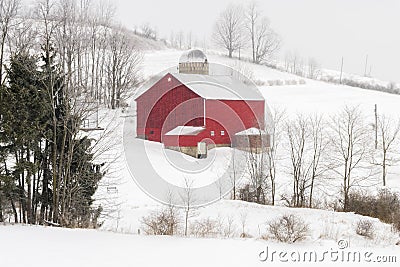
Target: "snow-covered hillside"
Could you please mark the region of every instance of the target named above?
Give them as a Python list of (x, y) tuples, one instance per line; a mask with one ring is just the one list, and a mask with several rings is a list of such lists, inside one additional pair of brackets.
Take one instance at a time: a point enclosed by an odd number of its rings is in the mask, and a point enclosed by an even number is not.
[[(0, 266), (34, 266), (30, 259), (42, 254), (41, 248), (47, 247), (45, 262), (53, 262), (57, 259), (65, 259), (57, 262), (58, 266), (183, 266), (264, 266), (272, 261), (270, 257), (265, 263), (259, 260), (264, 257), (267, 248), (272, 251), (292, 253), (316, 252), (321, 257), (326, 253), (358, 252), (363, 254), (371, 252), (370, 261), (379, 261), (378, 255), (400, 256), (400, 247), (395, 245), (399, 240), (399, 235), (392, 231), (391, 226), (383, 223), (376, 219), (368, 218), (350, 213), (337, 213), (329, 210), (295, 209), (279, 206), (274, 207), (223, 199), (213, 204), (192, 210), (189, 220), (189, 226), (197, 221), (209, 219), (219, 223), (220, 233), (213, 239), (202, 239), (144, 235), (141, 222), (143, 217), (162, 208), (162, 205), (143, 192), (131, 175), (130, 166), (141, 164), (141, 158), (148, 157), (154, 164), (156, 170), (169, 178), (170, 183), (179, 182), (179, 172), (169, 165), (161, 144), (135, 139), (135, 106), (133, 100), (127, 109), (111, 111), (101, 110), (100, 115), (100, 126), (106, 127), (106, 131), (89, 133), (93, 137), (105, 135), (104, 141), (110, 149), (97, 160), (111, 161), (107, 175), (102, 181), (96, 194), (97, 204), (101, 204), (104, 208), (103, 224), (100, 230), (75, 230), (28, 226), (0, 226)], [(259, 87), (269, 105), (286, 108), (289, 118), (299, 113), (310, 114), (319, 113), (328, 115), (335, 113), (345, 105), (359, 105), (368, 118), (372, 120), (374, 104), (378, 104), (379, 111), (392, 116), (397, 116), (400, 96), (345, 86), (339, 86), (305, 79), (262, 66), (240, 62), (211, 54), (208, 61), (235, 67), (252, 74), (254, 79), (265, 82), (280, 80), (282, 85)], [(267, 233), (267, 223), (283, 214), (294, 214), (302, 218), (309, 226), (310, 230), (305, 239), (299, 243), (289, 245), (262, 239)], [(148, 51), (144, 56), (143, 73), (145, 77), (149, 77), (176, 65), (182, 52), (174, 50)], [(227, 148), (218, 148), (213, 151), (217, 156), (204, 171), (195, 175), (200, 184), (212, 182), (225, 166)], [(374, 238), (370, 239), (357, 235), (355, 229), (357, 222), (364, 219), (372, 220), (375, 229)], [(390, 187), (399, 187), (399, 171), (395, 168), (387, 179)], [(171, 151), (169, 157), (189, 163), (200, 164), (198, 160), (183, 156), (179, 153)], [(278, 192), (290, 190), (288, 178), (282, 172), (282, 181), (279, 181)], [(341, 265), (354, 266), (353, 262), (326, 259), (323, 264), (336, 267), (339, 261)], [(141, 155), (135, 147), (145, 145), (147, 155)], [(331, 188), (325, 189), (333, 195), (339, 191), (334, 183)], [(128, 137), (133, 147), (128, 148), (123, 144)], [(338, 248), (338, 242), (344, 242), (346, 246), (345, 250)], [(243, 230), (250, 238), (238, 238)], [(138, 161), (126, 162), (133, 154)], [(365, 261), (361, 260), (358, 266), (364, 266)], [(274, 262), (279, 264), (283, 262), (275, 258)], [(20, 251), (24, 251), (24, 257), (20, 257)], [(298, 266), (310, 266), (307, 262)], [(49, 251), (48, 244), (54, 244)], [(226, 226), (231, 227), (227, 234)], [(369, 266), (377, 266), (375, 262)]]
[[(310, 114), (318, 113), (328, 115), (335, 113), (345, 105), (359, 105), (369, 119), (372, 119), (374, 104), (378, 104), (379, 110), (389, 115), (397, 116), (398, 103), (400, 103), (400, 96), (383, 93), (345, 86), (339, 86), (311, 80), (304, 80), (304, 84), (298, 81), (296, 85), (261, 86), (260, 90), (270, 106), (277, 106), (285, 108), (289, 116), (293, 116), (299, 113)], [(140, 219), (151, 211), (159, 208), (159, 204), (140, 190), (131, 176), (123, 159), (115, 168), (116, 172), (103, 182), (111, 184), (110, 180), (118, 178), (116, 184), (118, 192), (113, 192), (112, 196), (118, 204), (117, 211), (111, 218), (106, 218), (102, 229), (131, 233), (136, 233), (140, 226)], [(114, 137), (119, 139), (115, 148), (117, 150), (123, 150), (122, 139), (122, 123), (126, 129), (131, 129), (128, 135), (134, 144), (139, 145), (145, 144), (147, 156), (154, 162), (155, 169), (164, 174), (170, 183), (179, 183), (179, 172), (170, 165), (170, 161), (166, 157), (162, 144), (135, 139), (135, 108), (133, 100), (129, 109), (117, 116), (115, 122), (121, 126), (116, 129)], [(262, 66), (239, 62), (216, 55), (209, 55), (209, 61), (224, 64), (230, 66), (238, 66), (242, 69), (251, 71), (255, 79), (267, 82), (269, 80), (280, 80), (284, 83), (295, 80), (299, 81), (304, 79), (293, 75)], [(143, 65), (143, 72), (145, 76), (150, 76), (176, 65), (182, 52), (173, 50), (165, 50), (146, 54)], [(261, 225), (270, 219), (271, 207), (262, 206), (258, 207), (250, 206), (249, 213), (257, 214), (256, 218), (251, 219), (249, 232), (257, 238), (261, 235)], [(215, 218), (219, 217), (214, 210), (230, 210), (235, 211), (237, 203), (230, 201), (223, 201), (198, 211), (198, 214), (189, 220), (194, 221), (198, 218), (210, 216)], [(223, 169), (225, 157), (218, 158), (205, 172), (196, 174), (197, 179), (201, 185), (215, 180), (214, 175), (218, 176), (218, 168)], [(353, 229), (352, 222), (357, 221), (357, 217), (349, 216), (340, 227), (342, 219), (338, 219), (338, 229), (342, 227)], [(290, 189), (290, 180), (284, 178), (278, 182), (279, 186), (278, 191), (282, 193)], [(393, 171), (389, 177), (388, 182), (390, 187), (399, 186), (397, 172)], [(198, 160), (185, 157), (179, 153), (171, 151), (169, 154), (188, 162), (199, 164)], [(309, 211), (302, 217), (306, 219), (318, 216), (324, 217), (326, 214), (322, 211)], [(340, 181), (331, 185), (337, 188), (325, 189), (335, 195), (339, 191)], [(110, 195), (104, 186), (99, 189), (98, 194), (105, 198)], [(223, 155), (225, 149), (215, 149), (215, 153)], [(323, 233), (315, 228), (314, 238)], [(125, 153), (139, 153), (134, 149), (127, 149)], [(291, 213), (291, 209), (286, 209), (284, 213)], [(141, 163), (131, 162), (132, 166)], [(258, 216), (263, 209), (263, 216)], [(295, 210), (294, 214), (303, 210)], [(315, 215), (317, 212), (325, 215)]]
[[(299, 82), (295, 85), (263, 86), (259, 87), (269, 106), (285, 108), (288, 116), (294, 116), (299, 113), (308, 114), (320, 113), (328, 116), (335, 113), (346, 105), (358, 105), (372, 123), (374, 104), (378, 104), (379, 111), (390, 116), (397, 116), (398, 103), (400, 103), (400, 96), (346, 86), (334, 85), (311, 80), (305, 80), (305, 85)], [(124, 122), (128, 138), (137, 145), (145, 144), (148, 155), (155, 163), (156, 169), (165, 171), (170, 179), (178, 177), (166, 157), (161, 144), (135, 139), (135, 108), (133, 100), (130, 107), (123, 113), (115, 115), (112, 121), (118, 126), (112, 134), (116, 144), (113, 149), (119, 152), (124, 150), (122, 142), (123, 128)], [(118, 176), (118, 198), (120, 198), (121, 207), (136, 207), (144, 204), (151, 205), (155, 204), (154, 200), (146, 196), (133, 181), (122, 158), (119, 163), (112, 166), (116, 172), (110, 175), (110, 180), (104, 179), (107, 185), (112, 184), (112, 179)], [(284, 82), (302, 79), (297, 76), (254, 64), (240, 62), (220, 56), (211, 54), (208, 61), (251, 70), (255, 79), (265, 81), (278, 79)], [(182, 52), (174, 50), (164, 50), (147, 53), (144, 58), (143, 72), (146, 77), (153, 75), (172, 67), (176, 67), (177, 63)], [(395, 172), (389, 174), (388, 183), (390, 187), (398, 186), (398, 176)], [(213, 180), (210, 173), (219, 173), (211, 168), (204, 173), (204, 178), (201, 182)], [(185, 161), (189, 159), (176, 152), (167, 153)], [(107, 196), (106, 188), (102, 187), (99, 191), (100, 194)], [(279, 190), (285, 190), (287, 183), (282, 183)], [(225, 166), (220, 161), (216, 160), (215, 165)], [(128, 149), (127, 153), (135, 153), (135, 149)], [(221, 153), (225, 149), (216, 149)], [(112, 222), (106, 221), (105, 226)], [(220, 160), (226, 160), (222, 156)], [(134, 165), (139, 163), (130, 162)], [(170, 173), (168, 168), (172, 168)]]

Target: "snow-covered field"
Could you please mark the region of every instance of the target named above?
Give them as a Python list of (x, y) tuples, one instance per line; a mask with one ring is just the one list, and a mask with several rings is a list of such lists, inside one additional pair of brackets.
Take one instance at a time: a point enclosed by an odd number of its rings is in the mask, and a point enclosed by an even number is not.
[[(385, 266), (395, 266), (400, 259), (400, 248), (391, 244), (392, 239), (386, 226), (376, 222), (379, 241), (372, 241), (366, 242), (353, 234), (351, 221), (355, 219), (354, 215), (348, 214), (337, 214), (327, 211), (315, 211), (304, 209), (299, 209), (295, 212), (300, 214), (310, 222), (316, 231), (303, 242), (292, 244), (285, 244), (253, 238), (240, 239), (236, 238), (203, 239), (163, 236), (151, 236), (119, 233), (95, 230), (66, 229), (46, 227), (15, 225), (0, 226), (0, 257), (1, 266), (41, 266), (53, 263), (60, 267), (83, 266), (105, 267), (114, 266), (164, 266), (168, 267), (199, 266), (265, 266), (273, 264), (273, 266), (287, 266), (287, 264), (296, 264), (296, 266), (316, 266), (322, 264), (329, 266), (382, 266), (382, 261), (386, 261)], [(249, 228), (256, 224), (260, 218), (271, 218), (288, 210), (277, 207), (264, 207), (237, 202), (223, 202), (206, 208), (206, 214), (223, 216), (229, 214), (236, 216), (242, 212), (248, 212)], [(337, 235), (337, 240), (330, 237)]]
[[(97, 192), (98, 204), (102, 204), (106, 212), (103, 225), (100, 230), (79, 230), (61, 229), (27, 226), (0, 226), (0, 266), (35, 266), (30, 259), (43, 255), (41, 248), (46, 248), (44, 262), (53, 262), (52, 259), (65, 259), (56, 266), (199, 266), (264, 266), (271, 263), (259, 261), (260, 252), (267, 248), (279, 251), (316, 251), (321, 254), (325, 251), (332, 252), (338, 249), (337, 241), (344, 240), (349, 246), (346, 251), (372, 252), (374, 256), (379, 255), (396, 255), (400, 261), (400, 247), (395, 245), (400, 236), (394, 233), (389, 226), (371, 218), (376, 229), (373, 240), (358, 236), (355, 232), (356, 223), (364, 217), (350, 213), (336, 213), (332, 211), (265, 206), (238, 201), (222, 200), (211, 205), (193, 210), (189, 224), (202, 219), (210, 218), (226, 225), (230, 222), (233, 238), (203, 239), (138, 235), (138, 231), (141, 227), (141, 218), (152, 211), (160, 209), (161, 205), (142, 191), (131, 175), (129, 165), (141, 164), (141, 162), (126, 162), (129, 153), (139, 159), (144, 155), (136, 155), (135, 146), (145, 146), (147, 155), (154, 164), (155, 171), (168, 178), (170, 183), (179, 183), (179, 171), (171, 166), (163, 151), (161, 144), (135, 139), (135, 107), (133, 102), (127, 110), (119, 110), (100, 114), (101, 120), (100, 126), (110, 128), (108, 140), (112, 140), (111, 149), (102, 159), (116, 159), (109, 166), (110, 170)], [(340, 86), (309, 80), (262, 66), (238, 62), (211, 53), (208, 61), (237, 67), (252, 74), (255, 79), (262, 81), (279, 80), (285, 85), (296, 81), (296, 85), (264, 86), (259, 88), (270, 106), (285, 108), (289, 117), (299, 113), (310, 114), (319, 113), (328, 116), (335, 113), (346, 105), (358, 105), (368, 119), (372, 121), (374, 104), (378, 105), (378, 111), (397, 118), (400, 104), (400, 96), (345, 86)], [(304, 241), (297, 244), (287, 245), (259, 239), (267, 233), (267, 222), (283, 214), (296, 214), (310, 224), (310, 232)], [(173, 50), (163, 50), (147, 53), (144, 58), (143, 75), (148, 77), (176, 65), (182, 52)], [(218, 148), (213, 151), (216, 155), (215, 159), (205, 171), (194, 175), (201, 185), (215, 180), (219, 173), (226, 165), (227, 148)], [(388, 185), (393, 188), (400, 185), (400, 172), (394, 167), (388, 178)], [(183, 156), (176, 152), (170, 152), (169, 159), (181, 160), (186, 163), (199, 164), (198, 160)], [(243, 230), (253, 238), (245, 239), (238, 239), (242, 228), (243, 217), (247, 219)], [(124, 140), (127, 136), (132, 138), (132, 150), (124, 146)], [(286, 189), (286, 183), (282, 182), (277, 190), (283, 193)], [(324, 264), (335, 266), (340, 263), (326, 260)], [(23, 251), (24, 258), (17, 256), (16, 251)], [(332, 187), (331, 191), (333, 195), (339, 190)], [(128, 134), (124, 133), (124, 129), (133, 129)], [(338, 261), (343, 265), (354, 265)], [(370, 267), (378, 264), (369, 263)], [(364, 261), (358, 266), (364, 266)], [(54, 245), (49, 249), (48, 244)]]
[[(335, 113), (346, 105), (358, 105), (365, 113), (368, 119), (372, 120), (374, 104), (378, 104), (379, 111), (388, 115), (397, 117), (398, 105), (400, 101), (400, 96), (345, 86), (334, 85), (311, 80), (305, 80), (305, 84), (276, 86), (262, 86), (260, 90), (270, 106), (285, 108), (289, 117), (299, 113), (310, 114), (319, 113), (328, 116)], [(127, 232), (136, 232), (139, 226), (138, 219), (153, 209), (158, 207), (157, 202), (142, 192), (130, 174), (123, 158), (111, 167), (116, 171), (104, 180), (105, 186), (101, 187), (98, 192), (102, 199), (107, 199), (109, 194), (105, 188), (116, 180), (115, 184), (118, 189), (117, 193), (113, 192), (113, 198), (118, 204), (118, 216), (114, 216), (105, 220), (103, 229)], [(118, 151), (123, 151), (123, 125), (128, 129), (133, 129), (129, 134), (134, 146), (124, 153), (136, 154), (134, 147), (144, 145), (148, 156), (154, 164), (155, 171), (162, 174), (171, 184), (182, 185), (179, 176), (179, 170), (171, 166), (170, 158), (181, 159), (184, 164), (190, 162), (200, 164), (198, 160), (183, 156), (179, 153), (171, 151), (167, 158), (161, 144), (139, 140), (133, 140), (135, 136), (135, 112), (134, 101), (126, 112), (118, 114), (113, 121), (119, 126), (113, 134), (113, 138), (117, 140), (114, 149)], [(268, 81), (271, 77), (285, 81), (289, 80), (304, 79), (299, 77), (262, 66), (246, 63), (238, 63), (234, 60), (213, 54), (209, 55), (209, 61), (230, 66), (237, 66), (241, 64), (240, 68), (250, 69), (257, 80)], [(156, 74), (176, 65), (182, 52), (173, 50), (163, 50), (149, 53), (144, 56), (143, 72), (146, 77)], [(214, 181), (219, 169), (224, 169), (226, 157), (218, 157), (203, 173), (195, 173), (198, 181), (201, 177), (200, 185)], [(390, 187), (399, 187), (399, 176), (396, 168), (393, 168), (388, 177), (388, 183)], [(278, 181), (278, 191), (285, 192), (287, 185), (284, 178), (280, 184)], [(218, 155), (226, 154), (226, 149), (214, 149)], [(332, 188), (331, 194), (337, 194), (339, 188)], [(228, 210), (232, 204), (231, 202), (224, 202)], [(139, 210), (143, 211), (141, 216), (136, 215)], [(139, 164), (139, 162), (131, 162), (133, 166)], [(187, 174), (183, 173), (181, 178)], [(216, 206), (211, 204), (211, 208)]]

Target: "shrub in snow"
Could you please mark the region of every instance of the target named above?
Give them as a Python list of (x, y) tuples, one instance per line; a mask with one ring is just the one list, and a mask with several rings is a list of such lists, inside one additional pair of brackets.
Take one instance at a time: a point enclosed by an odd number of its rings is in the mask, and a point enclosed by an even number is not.
[(400, 211), (397, 211), (394, 215), (393, 217), (392, 224), (393, 227), (395, 231), (400, 232)]
[(364, 193), (360, 191), (352, 192), (349, 197), (349, 210), (358, 214), (371, 217), (378, 218), (383, 222), (392, 224), (396, 229), (400, 229), (399, 223), (400, 213), (400, 197), (398, 194), (387, 189), (382, 189), (376, 196)]
[(226, 220), (219, 217), (216, 219), (212, 219), (208, 217), (203, 219), (197, 220), (191, 224), (190, 229), (190, 235), (200, 238), (208, 238), (221, 237), (230, 238), (236, 235), (237, 230), (232, 217), (227, 217)]
[(207, 237), (215, 237), (218, 235), (219, 221), (208, 218), (205, 218), (207, 219), (196, 220), (193, 224), (192, 222), (190, 229), (190, 234), (196, 237), (204, 238)]
[(285, 83), (281, 80), (268, 80), (267, 83), (267, 85), (272, 86), (280, 86), (284, 84)]
[(372, 207), (376, 206), (376, 201), (375, 197), (364, 192), (360, 191), (354, 191), (349, 194), (349, 199), (348, 210), (354, 212), (354, 213), (366, 216), (371, 216), (372, 214)]
[(146, 234), (151, 235), (172, 235), (177, 234), (177, 230), (179, 225), (179, 218), (177, 210), (173, 207), (169, 207), (159, 211), (153, 212), (149, 215), (142, 218), (141, 220), (142, 228)]
[(281, 242), (289, 243), (293, 243), (301, 240), (305, 238), (309, 231), (309, 225), (304, 222), (302, 218), (294, 215), (284, 215), (268, 223), (269, 228), (269, 232), (273, 238)]
[(236, 235), (237, 230), (236, 226), (232, 217), (227, 217), (226, 220), (220, 220), (220, 231), (224, 238), (230, 238)]
[(287, 85), (297, 85), (297, 81), (295, 80), (286, 80), (285, 83)]
[(356, 232), (357, 234), (371, 239), (373, 238), (375, 229), (373, 224), (372, 221), (368, 220), (359, 220), (356, 227)]
[(255, 85), (260, 86), (265, 86), (266, 84), (266, 82), (259, 80), (254, 80)]
[(252, 238), (253, 236), (247, 233), (244, 232), (240, 234), (240, 238)]

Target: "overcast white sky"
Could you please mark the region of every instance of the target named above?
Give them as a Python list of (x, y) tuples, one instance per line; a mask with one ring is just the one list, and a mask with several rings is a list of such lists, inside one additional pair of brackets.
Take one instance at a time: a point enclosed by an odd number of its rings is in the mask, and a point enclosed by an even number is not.
[[(287, 51), (296, 52), (303, 58), (314, 57), (326, 68), (339, 69), (342, 55), (344, 57), (344, 71), (363, 75), (366, 54), (369, 54), (369, 61), (372, 67), (372, 75), (382, 79), (400, 82), (400, 0), (260, 0), (259, 4), (264, 13), (268, 16), (274, 28), (283, 38), (282, 55)], [(246, 4), (247, 0), (139, 0), (117, 0), (113, 1), (117, 7), (117, 16), (121, 23), (130, 28), (148, 22), (157, 28), (161, 36), (169, 37), (171, 31), (190, 31), (201, 40), (205, 37), (209, 38), (215, 21), (218, 15), (230, 2)]]

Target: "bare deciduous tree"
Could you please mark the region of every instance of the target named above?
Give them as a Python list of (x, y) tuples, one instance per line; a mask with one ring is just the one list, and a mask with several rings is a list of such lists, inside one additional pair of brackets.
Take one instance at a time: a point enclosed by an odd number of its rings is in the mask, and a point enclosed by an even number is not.
[(8, 37), (9, 32), (15, 25), (16, 21), (14, 20), (18, 12), (19, 7), (20, 3), (20, 0), (0, 0), (0, 85), (3, 85), (4, 81), (3, 72), (3, 68), (5, 59), (4, 58), (4, 54), (6, 46), (6, 42)]
[(380, 152), (381, 160), (377, 162), (374, 162), (374, 164), (380, 166), (382, 169), (382, 180), (383, 186), (386, 186), (386, 180), (388, 169), (388, 167), (392, 166), (398, 159), (395, 158), (393, 154), (396, 142), (400, 132), (400, 121), (394, 122), (390, 119), (384, 115), (378, 116), (378, 123), (377, 127), (380, 144)]
[(324, 130), (325, 126), (322, 116), (315, 115), (307, 117), (300, 115), (295, 119), (288, 121), (286, 124), (286, 132), (289, 143), (289, 152), (291, 165), (290, 168), (290, 173), (293, 178), (293, 193), (291, 201), (287, 200), (291, 205), (297, 207), (312, 207), (315, 186), (320, 178), (323, 178), (328, 169), (325, 165), (326, 159), (324, 156), (328, 143), (327, 136)]
[(19, 21), (15, 23), (19, 25), (18, 26), (11, 29), (10, 30), (7, 43), (9, 47), (10, 53), (11, 54), (16, 51), (28, 51), (34, 47), (35, 43), (35, 36), (37, 35), (37, 31), (33, 26), (32, 28), (32, 24), (27, 23), (23, 23), (23, 19), (17, 19), (15, 19)]
[(193, 44), (192, 37), (192, 33), (190, 30), (187, 34), (186, 43), (187, 41), (187, 49), (191, 49)]
[(155, 28), (151, 27), (152, 26), (148, 23), (144, 23), (141, 28), (142, 32), (142, 35), (146, 38), (156, 40), (157, 38), (157, 32)]
[(317, 78), (317, 76), (319, 75), (320, 69), (319, 71), (319, 66), (317, 62), (314, 58), (310, 58), (308, 61), (308, 78), (313, 79)]
[(183, 47), (184, 40), (184, 36), (183, 31), (179, 31), (181, 32), (178, 32), (176, 37), (179, 49), (182, 49)]
[(280, 109), (276, 108), (272, 108), (272, 121), (270, 122), (267, 121), (265, 124), (266, 132), (270, 139), (269, 143), (269, 147), (266, 151), (267, 165), (271, 187), (271, 205), (275, 204), (276, 187), (277, 169), (277, 164), (280, 159), (278, 155), (278, 151), (282, 137), (282, 125), (285, 115), (285, 110)]
[(369, 145), (371, 140), (369, 137), (368, 132), (364, 124), (364, 119), (361, 112), (358, 107), (346, 107), (332, 118), (331, 127), (330, 127), (333, 132), (331, 139), (332, 148), (333, 150), (331, 154), (332, 163), (331, 168), (335, 173), (341, 177), (342, 181), (343, 207), (343, 211), (348, 211), (349, 197), (351, 190), (355, 185), (359, 185), (371, 176), (372, 172), (367, 167), (364, 161), (368, 160), (370, 149)]
[(313, 207), (313, 201), (314, 191), (317, 181), (317, 179), (322, 178), (327, 171), (326, 162), (326, 156), (327, 150), (329, 143), (325, 130), (325, 124), (322, 116), (316, 115), (311, 117), (310, 118), (310, 130), (311, 148), (309, 168), (310, 184), (309, 200), (308, 207), (311, 208)]
[(286, 124), (286, 133), (288, 138), (289, 144), (289, 149), (290, 161), (291, 165), (290, 170), (293, 180), (293, 186), (292, 205), (296, 207), (301, 207), (304, 205), (305, 197), (305, 192), (307, 184), (306, 169), (306, 146), (309, 133), (308, 128), (308, 123), (307, 119), (303, 116), (299, 115), (296, 119), (288, 121)]
[(126, 95), (139, 81), (138, 67), (142, 59), (142, 55), (135, 46), (123, 29), (115, 29), (109, 44), (109, 52), (106, 57), (107, 66), (106, 70), (107, 78), (107, 82), (109, 90), (109, 95), (111, 108), (114, 109), (120, 107), (120, 103), (128, 95)]
[(213, 35), (214, 40), (216, 44), (224, 48), (228, 51), (228, 56), (231, 58), (234, 52), (240, 48), (242, 44), (243, 24), (243, 14), (241, 8), (232, 4), (231, 4), (221, 13), (215, 25)]
[(270, 22), (267, 18), (263, 18), (256, 27), (256, 31), (254, 32), (255, 38), (255, 63), (259, 63), (270, 60), (277, 51), (279, 50), (281, 42), (279, 37), (273, 30), (270, 26)]
[(258, 2), (252, 1), (248, 6), (245, 12), (245, 27), (247, 31), (251, 41), (252, 55), (252, 61), (257, 64), (270, 59), (280, 47), (281, 40), (278, 36), (273, 30), (270, 25), (269, 21), (266, 17), (262, 17), (262, 15), (259, 9)]
[(231, 163), (231, 167), (229, 171), (230, 176), (229, 174), (230, 181), (232, 188), (231, 199), (236, 200), (237, 194), (238, 183), (240, 178), (241, 178), (242, 171), (246, 166), (246, 161), (245, 156), (243, 152), (233, 148), (232, 152)]
[(184, 235), (187, 236), (188, 232), (188, 222), (190, 214), (192, 211), (195, 200), (194, 197), (193, 179), (192, 181), (189, 177), (184, 177), (183, 193), (180, 196), (182, 203), (183, 201), (183, 206), (185, 214), (185, 224)]
[[(244, 189), (247, 195), (247, 201), (255, 202), (262, 204), (266, 204), (267, 200), (266, 193), (268, 189), (269, 173), (267, 165), (267, 151), (269, 148), (262, 141), (259, 147), (257, 144), (251, 145), (249, 140), (249, 150), (247, 153), (247, 168), (249, 176), (249, 180), (250, 184)], [(264, 131), (260, 129), (259, 132), (260, 139), (263, 140)]]
[(252, 50), (252, 61), (256, 63), (256, 44), (255, 46), (256, 40), (255, 34), (256, 30), (256, 26), (258, 22), (261, 15), (259, 11), (257, 2), (253, 1), (248, 5), (248, 6), (245, 12), (245, 16), (246, 20), (245, 26), (250, 35)]
[(298, 54), (297, 52), (287, 52), (285, 56), (285, 66), (286, 70), (292, 73), (300, 76), (304, 76), (305, 71), (304, 70), (304, 64), (302, 59)]

